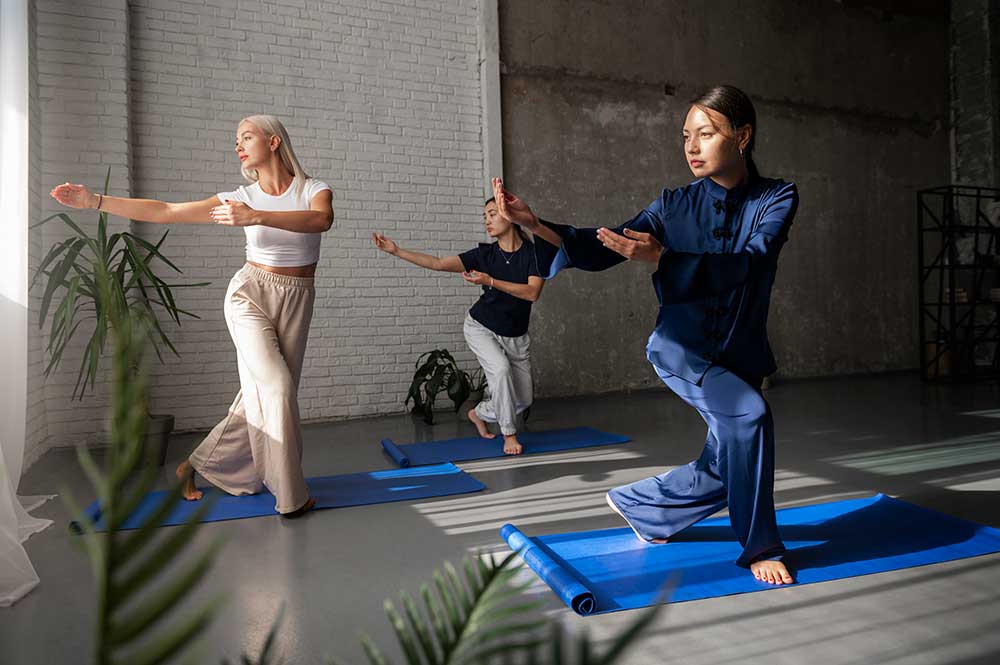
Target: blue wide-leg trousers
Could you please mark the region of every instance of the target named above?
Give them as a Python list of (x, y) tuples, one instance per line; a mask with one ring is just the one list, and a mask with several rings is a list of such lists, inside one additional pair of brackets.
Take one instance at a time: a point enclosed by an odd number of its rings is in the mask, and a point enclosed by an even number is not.
[(695, 461), (662, 474), (611, 490), (609, 496), (636, 532), (644, 539), (668, 538), (697, 522), (728, 506), (731, 525), (743, 550), (736, 563), (745, 567), (758, 560), (778, 556), (785, 550), (777, 528), (773, 496), (774, 468), (773, 420), (769, 407), (758, 388), (722, 367), (712, 366), (697, 385), (657, 368), (657, 373), (667, 386), (701, 414), (708, 426), (707, 440), (701, 456)]

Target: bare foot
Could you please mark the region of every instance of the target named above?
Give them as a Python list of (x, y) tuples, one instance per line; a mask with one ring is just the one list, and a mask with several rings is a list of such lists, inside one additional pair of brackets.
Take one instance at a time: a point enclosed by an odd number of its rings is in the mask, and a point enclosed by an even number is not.
[(610, 508), (626, 522), (639, 540), (645, 543), (660, 544), (666, 544), (669, 540), (665, 538), (659, 538), (648, 540), (642, 537), (639, 533), (631, 524), (611, 498), (609, 492), (606, 496), (606, 501)]
[(794, 580), (783, 562), (779, 560), (762, 560), (750, 564), (750, 568), (756, 579), (776, 585), (791, 584)]
[(468, 419), (476, 426), (479, 436), (488, 439), (493, 439), (496, 435), (492, 433), (488, 430), (485, 422), (475, 413), (475, 409), (470, 409), (467, 414)]
[(504, 446), (503, 450), (505, 455), (520, 455), (523, 451), (523, 447), (520, 443), (515, 435), (504, 435)]
[(176, 468), (175, 473), (178, 479), (183, 485), (182, 495), (185, 500), (192, 501), (200, 500), (203, 496), (203, 492), (196, 487), (194, 481), (194, 469), (186, 459)]
[(315, 498), (310, 497), (304, 505), (294, 511), (287, 513), (282, 513), (281, 516), (288, 519), (294, 519), (300, 517), (313, 508), (316, 502)]

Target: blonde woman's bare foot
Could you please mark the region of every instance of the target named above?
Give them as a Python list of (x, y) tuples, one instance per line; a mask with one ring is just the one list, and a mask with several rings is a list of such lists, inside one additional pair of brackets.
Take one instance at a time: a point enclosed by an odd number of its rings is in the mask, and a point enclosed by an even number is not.
[(476, 426), (479, 436), (488, 439), (493, 439), (496, 435), (490, 432), (489, 431), (485, 422), (475, 413), (475, 409), (470, 409), (467, 414), (468, 419)]
[(194, 481), (195, 472), (188, 460), (185, 460), (176, 468), (175, 473), (178, 479), (183, 484), (182, 495), (185, 500), (192, 501), (200, 500), (203, 496), (203, 492), (196, 487)]
[(762, 560), (750, 564), (750, 568), (756, 579), (775, 585), (790, 584), (795, 582), (784, 563), (779, 560)]
[(289, 513), (282, 513), (281, 516), (288, 519), (294, 519), (300, 517), (310, 510), (315, 506), (316, 502), (315, 498), (310, 497), (305, 504), (296, 510)]
[(520, 443), (515, 435), (504, 435), (504, 448), (503, 450), (505, 455), (520, 455), (523, 451), (523, 447)]

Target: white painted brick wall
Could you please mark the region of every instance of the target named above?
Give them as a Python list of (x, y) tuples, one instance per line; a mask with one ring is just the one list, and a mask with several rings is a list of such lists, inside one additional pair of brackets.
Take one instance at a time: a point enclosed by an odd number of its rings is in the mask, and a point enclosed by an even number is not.
[[(127, 34), (127, 0), (35, 0), (33, 43), (36, 47), (33, 64), (37, 109), (32, 133), (31, 158), (33, 201), (32, 215), (37, 219), (64, 210), (47, 195), (53, 186), (64, 181), (81, 182), (101, 188), (108, 165), (112, 166), (112, 192), (128, 193)], [(49, 357), (43, 352), (47, 341), (47, 325), (29, 345), (30, 362), (27, 460), (32, 461), (45, 447), (99, 441), (105, 426), (106, 385), (102, 381), (82, 402), (70, 400), (87, 332), (82, 325), (78, 332), (78, 342), (64, 357), (59, 370), (43, 381), (42, 373)], [(54, 220), (32, 233), (30, 251), (32, 272), (52, 244), (68, 235), (64, 224)], [(43, 283), (32, 288), (30, 327), (35, 331)], [(75, 220), (96, 226), (95, 213), (70, 211)], [(115, 220), (115, 229), (127, 229), (127, 221)]]
[[(47, 446), (47, 428), (45, 416), (45, 389), (42, 377), (46, 358), (41, 336), (37, 334), (35, 326), (40, 306), (41, 289), (35, 288), (29, 301), (28, 326), (27, 414), (25, 450), (24, 454), (25, 468), (38, 458)], [(35, 221), (41, 218), (41, 114), (38, 90), (38, 67), (36, 51), (36, 39), (37, 23), (34, 0), (29, 3), (29, 127), (29, 220)], [(43, 255), (42, 232), (38, 230), (29, 230), (29, 266), (33, 267), (38, 265)]]
[[(101, 186), (107, 165), (113, 166), (112, 192), (183, 202), (233, 188), (242, 182), (232, 148), (235, 127), (243, 116), (263, 111), (283, 118), (305, 170), (333, 186), (336, 222), (324, 239), (317, 285), (317, 303), (299, 400), (305, 421), (400, 412), (416, 356), (430, 348), (447, 346), (470, 371), (475, 363), (461, 336), (461, 320), (477, 293), (457, 276), (431, 273), (378, 254), (369, 243), (372, 230), (386, 231), (408, 248), (443, 255), (458, 253), (481, 241), (482, 165), (476, 0), (297, 1), (35, 0), (34, 107), (32, 158), (33, 216), (41, 217), (61, 209), (46, 196), (51, 187), (66, 180)], [(222, 317), (222, 301), (229, 278), (244, 262), (242, 231), (210, 226), (158, 226), (136, 223), (134, 231), (151, 238), (170, 228), (166, 252), (185, 271), (181, 281), (212, 281), (210, 287), (177, 291), (181, 306), (203, 317), (168, 329), (182, 356), (153, 367), (153, 410), (176, 413), (179, 429), (209, 428), (223, 415), (238, 387), (235, 354)], [(70, 400), (82, 346), (69, 353), (61, 370), (42, 383), (47, 338), (42, 333), (33, 341), (29, 387), (29, 459), (48, 447), (102, 440), (105, 426), (107, 384), (103, 382), (81, 403)], [(31, 236), (32, 266), (65, 231), (52, 222)], [(42, 288), (34, 287), (32, 304), (36, 320)], [(92, 224), (90, 213), (74, 215)]]
[[(337, 2), (276, 0), (257, 2), (134, 0), (131, 4), (131, 72), (134, 150), (133, 185), (137, 196), (190, 201), (243, 183), (232, 148), (237, 121), (253, 112), (273, 113), (283, 120), (306, 171), (332, 185), (336, 224), (324, 239), (317, 283), (317, 301), (300, 393), (303, 420), (321, 420), (399, 412), (412, 375), (413, 362), (422, 351), (445, 345), (471, 370), (474, 362), (462, 339), (460, 322), (476, 295), (457, 275), (437, 275), (375, 253), (369, 238), (373, 229), (386, 232), (410, 248), (440, 255), (462, 252), (481, 240), (482, 169), (476, 4), (474, 0)], [(242, 230), (209, 226), (173, 226), (165, 248), (191, 281), (212, 280), (211, 287), (177, 293), (183, 306), (203, 317), (171, 331), (182, 356), (154, 369), (153, 407), (177, 414), (179, 428), (210, 428), (224, 413), (238, 388), (235, 355), (221, 312), (227, 281), (244, 261)], [(140, 224), (142, 233), (151, 237), (166, 228)]]

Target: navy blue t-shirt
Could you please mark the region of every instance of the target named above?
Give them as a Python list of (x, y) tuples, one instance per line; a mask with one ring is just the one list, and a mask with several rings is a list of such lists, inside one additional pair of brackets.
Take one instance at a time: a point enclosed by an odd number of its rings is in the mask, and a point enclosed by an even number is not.
[[(522, 241), (521, 247), (512, 255), (500, 249), (497, 243), (481, 243), (475, 248), (459, 255), (466, 271), (473, 270), (487, 274), (497, 280), (523, 284), (527, 284), (530, 276), (541, 277), (532, 242)], [(527, 334), (532, 303), (499, 290), (484, 285), (482, 295), (469, 311), (471, 317), (498, 335), (506, 337), (515, 337)]]

